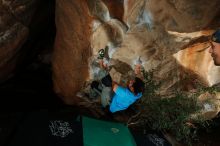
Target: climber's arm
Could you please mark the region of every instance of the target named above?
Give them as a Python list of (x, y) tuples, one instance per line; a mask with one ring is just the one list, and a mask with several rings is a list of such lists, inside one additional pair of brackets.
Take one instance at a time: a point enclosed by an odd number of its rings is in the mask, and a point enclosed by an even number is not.
[(115, 93), (117, 89), (118, 88), (118, 84), (116, 82), (112, 81), (112, 88)]
[(143, 79), (144, 78), (142, 72), (141, 71), (142, 65), (140, 64), (136, 64), (135, 66), (134, 73), (135, 71), (135, 76), (141, 79)]

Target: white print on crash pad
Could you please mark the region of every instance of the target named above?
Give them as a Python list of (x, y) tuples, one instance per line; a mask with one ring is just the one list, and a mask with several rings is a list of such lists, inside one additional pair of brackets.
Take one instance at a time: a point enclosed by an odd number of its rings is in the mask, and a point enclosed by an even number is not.
[(111, 128), (111, 131), (114, 133), (118, 133), (119, 131), (119, 129), (115, 128)]
[(61, 120), (61, 121), (56, 120), (54, 121), (50, 121), (50, 123), (49, 127), (53, 136), (58, 136), (62, 138), (66, 137), (68, 134), (73, 133), (73, 130), (71, 128), (69, 123), (67, 122), (65, 122)]
[(155, 134), (148, 134), (147, 136), (150, 141), (157, 146), (164, 146), (164, 142), (165, 140), (159, 137)]

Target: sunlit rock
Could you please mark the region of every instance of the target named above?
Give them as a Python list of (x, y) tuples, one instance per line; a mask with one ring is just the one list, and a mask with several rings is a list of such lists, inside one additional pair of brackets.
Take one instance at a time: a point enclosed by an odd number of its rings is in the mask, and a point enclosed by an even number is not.
[(197, 113), (192, 115), (193, 118), (197, 118), (199, 117), (204, 119), (207, 120), (214, 118), (219, 113), (220, 109), (220, 103), (219, 99), (220, 99), (218, 96), (219, 93), (213, 94), (211, 94), (207, 92), (202, 94), (198, 97), (198, 103), (201, 107), (201, 111)]
[(138, 20), (145, 15), (146, 20), (153, 20), (153, 22), (157, 22), (163, 25), (166, 29), (166, 30), (170, 30), (182, 32), (191, 32), (196, 30), (200, 30), (209, 25), (218, 14), (219, 12), (219, 6), (220, 2), (217, 0), (213, 0), (211, 3), (205, 0), (196, 1), (180, 0), (165, 0), (161, 1), (145, 0), (125, 0), (124, 3), (124, 7), (125, 11), (124, 20), (126, 24), (130, 27), (134, 25), (138, 24)]
[[(112, 54), (117, 50), (114, 50), (115, 48), (116, 47), (122, 43), (124, 39), (124, 36), (126, 32), (126, 27), (119, 21), (115, 19), (111, 19), (111, 20), (105, 23), (99, 25), (93, 33), (91, 39), (91, 46), (93, 50), (93, 54), (96, 55), (99, 50), (106, 47), (107, 46), (109, 46), (109, 52), (111, 58), (112, 56)], [(115, 51), (113, 52), (111, 54), (111, 51)]]
[[(211, 86), (220, 82), (220, 67), (215, 66), (213, 62), (212, 58), (208, 52), (209, 43), (208, 43), (207, 39), (205, 40), (200, 42), (194, 43), (186, 48), (183, 49), (179, 51), (173, 55), (177, 60), (179, 64), (183, 66), (185, 68), (198, 75), (202, 82), (208, 86)], [(194, 38), (194, 40), (198, 38), (206, 38), (209, 33), (209, 35), (214, 31), (207, 31), (205, 32), (185, 33), (184, 34), (180, 33), (175, 33), (176, 37), (176, 39), (180, 40), (181, 39), (186, 40), (188, 39), (190, 43)]]
[[(96, 0), (92, 1), (63, 2), (57, 1), (56, 20), (57, 32), (54, 56), (54, 83), (56, 92), (66, 98), (71, 100), (75, 93), (81, 86), (86, 79), (91, 80), (93, 75), (98, 70), (90, 66), (92, 58), (97, 58), (99, 50), (108, 46), (108, 56), (113, 60), (117, 60), (123, 63), (121, 67), (126, 66), (133, 71), (137, 59), (141, 59), (143, 68), (147, 71), (153, 70), (154, 74), (153, 79), (162, 83), (157, 93), (165, 98), (170, 95), (174, 94), (178, 91), (187, 91), (195, 89), (194, 80), (199, 80), (207, 85), (211, 86), (219, 83), (219, 68), (214, 66), (207, 50), (207, 44), (210, 34), (220, 25), (218, 16), (219, 14), (219, 1), (215, 0), (211, 3), (204, 0), (200, 1), (176, 0), (178, 1), (168, 0), (159, 1), (141, 0), (129, 0), (119, 1)], [(118, 80), (123, 80), (124, 73), (115, 68), (113, 75)], [(122, 9), (119, 14), (113, 9)]]
[(108, 8), (102, 1), (103, 0), (94, 0), (90, 1), (86, 1), (88, 2), (88, 7), (90, 12), (92, 16), (97, 17), (95, 18), (99, 19), (104, 22), (109, 21), (111, 19), (110, 16)]

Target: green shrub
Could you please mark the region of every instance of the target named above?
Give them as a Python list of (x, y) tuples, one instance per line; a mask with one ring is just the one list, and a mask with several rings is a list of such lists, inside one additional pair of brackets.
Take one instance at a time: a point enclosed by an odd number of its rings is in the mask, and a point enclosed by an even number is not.
[[(143, 71), (145, 86), (145, 92), (139, 104), (142, 108), (141, 107), (142, 111), (139, 117), (146, 126), (150, 127), (155, 130), (162, 131), (167, 131), (171, 133), (175, 136), (176, 140), (179, 141), (186, 142), (186, 144), (190, 145), (192, 141), (196, 139), (196, 133), (197, 129), (190, 124), (192, 121), (191, 116), (192, 114), (197, 113), (201, 110), (201, 108), (198, 104), (196, 96), (187, 97), (189, 96), (183, 93), (176, 93), (175, 97), (169, 98), (164, 98), (166, 97), (161, 98), (160, 96), (156, 94), (156, 89), (157, 91), (161, 83), (156, 83), (153, 79), (153, 72), (147, 72)], [(202, 118), (198, 118), (197, 120), (192, 122), (194, 122), (203, 122)]]

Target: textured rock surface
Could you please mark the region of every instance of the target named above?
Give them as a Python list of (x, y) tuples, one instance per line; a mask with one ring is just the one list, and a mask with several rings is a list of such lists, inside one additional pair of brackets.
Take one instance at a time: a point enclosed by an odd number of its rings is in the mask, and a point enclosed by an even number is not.
[(72, 1), (66, 0), (57, 0), (56, 3), (56, 19), (57, 33), (55, 41), (55, 45), (53, 57), (53, 74), (54, 88), (56, 93), (62, 97), (64, 101), (68, 104), (75, 104), (75, 95), (78, 90), (82, 87), (84, 82), (88, 77), (88, 59), (91, 55), (90, 40), (89, 41), (90, 35), (90, 30), (91, 19), (86, 1), (82, 0), (76, 0)]
[(1, 0), (0, 3), (0, 81), (3, 81), (8, 78), (12, 74), (14, 69), (15, 69), (17, 61), (20, 59), (21, 52), (20, 51), (21, 46), (23, 45), (29, 33), (29, 30), (28, 25), (29, 25), (32, 18), (34, 12), (37, 6), (37, 1), (35, 0)]
[(202, 94), (198, 97), (199, 103), (200, 104), (202, 108), (201, 113), (198, 113), (194, 115), (192, 115), (192, 117), (201, 116), (201, 115), (207, 120), (211, 119), (217, 116), (220, 110), (220, 103), (219, 99), (220, 99), (218, 91), (216, 94), (210, 94), (207, 92)]
[(125, 11), (124, 20), (128, 26), (132, 27), (133, 26), (147, 21), (151, 25), (156, 22), (162, 24), (167, 30), (171, 30), (181, 32), (191, 32), (197, 30), (203, 29), (209, 25), (217, 15), (219, 12), (219, 0), (213, 0), (209, 2), (205, 0), (197, 0), (193, 1), (187, 0), (162, 0), (158, 1), (148, 0), (125, 0), (124, 3)]
[(210, 86), (214, 85), (220, 82), (220, 67), (215, 66), (211, 57), (207, 50), (204, 49), (207, 48), (208, 43), (196, 43), (196, 44), (178, 52), (179, 53), (174, 54), (174, 56), (180, 64), (181, 65), (188, 69), (197, 74), (201, 77), (203, 83), (208, 84), (206, 85)]
[[(110, 47), (109, 55), (113, 58), (125, 62), (133, 67), (136, 60), (140, 55), (145, 70), (155, 69), (155, 79), (164, 81), (160, 91), (162, 95), (169, 94), (178, 88), (180, 89), (184, 88), (181, 82), (186, 76), (183, 70), (182, 66), (186, 69), (197, 75), (205, 84), (210, 86), (219, 82), (219, 78), (218, 67), (211, 67), (207, 68), (207, 64), (213, 66), (206, 49), (204, 49), (205, 45), (199, 45), (196, 50), (204, 50), (198, 53), (195, 51), (189, 55), (184, 54), (186, 51), (177, 52), (181, 50), (193, 50), (196, 43), (207, 43), (208, 37), (212, 32), (204, 29), (209, 26), (207, 22), (211, 23), (218, 14), (218, 12), (215, 7), (211, 13), (209, 6), (202, 12), (196, 12), (192, 15), (181, 11), (191, 9), (200, 10), (207, 5), (204, 4), (197, 5), (197, 1), (192, 3), (186, 1), (182, 3), (179, 1), (175, 1), (175, 5), (171, 5), (169, 1), (162, 1), (158, 3), (154, 3), (154, 1), (142, 1), (144, 0), (135, 1), (129, 0), (124, 2), (124, 22), (114, 27), (111, 25), (106, 25), (110, 22), (116, 22), (115, 19), (110, 18), (107, 22), (100, 24), (97, 28), (97, 25), (92, 36), (91, 42), (93, 50), (93, 54), (96, 54), (98, 49), (103, 48), (107, 45)], [(173, 25), (167, 25), (172, 21), (178, 22), (179, 26)], [(201, 18), (188, 22), (190, 20), (198, 15)], [(176, 14), (175, 19), (171, 19), (172, 14)], [(205, 30), (197, 33), (197, 30), (203, 29)], [(175, 32), (172, 30), (179, 31), (183, 31), (184, 33)], [(201, 58), (205, 52), (206, 57)], [(195, 27), (199, 24), (203, 24), (199, 27)], [(176, 55), (176, 59), (172, 57)], [(213, 2), (217, 4), (217, 1)]]
[[(212, 32), (220, 26), (219, 10), (220, 6), (220, 1), (214, 0), (211, 3), (204, 0), (200, 1), (180, 0), (163, 0), (159, 1), (145, 0), (117, 0), (113, 1), (107, 0), (96, 0), (92, 1), (79, 1), (75, 2), (61, 1), (57, 1), (56, 20), (57, 29), (58, 29), (55, 46), (54, 63), (54, 76), (55, 90), (70, 103), (75, 98), (74, 94), (82, 85), (84, 80), (93, 78), (88, 73), (92, 74), (95, 70), (87, 67), (88, 64), (87, 59), (91, 56), (96, 57), (99, 49), (109, 46), (108, 54), (112, 59), (120, 61), (132, 68), (134, 67), (136, 61), (140, 57), (143, 63), (143, 67), (148, 71), (154, 69), (154, 79), (163, 82), (158, 93), (162, 95), (167, 96), (172, 94), (179, 90), (189, 91), (195, 89), (194, 80), (199, 80), (207, 86), (211, 86), (220, 82), (220, 76), (219, 67), (214, 66), (212, 61), (207, 51), (207, 44), (208, 38)], [(119, 74), (115, 74), (119, 79), (122, 75), (118, 68)], [(80, 54), (84, 54), (81, 59), (77, 59)]]

